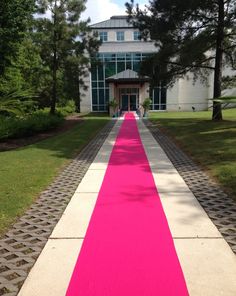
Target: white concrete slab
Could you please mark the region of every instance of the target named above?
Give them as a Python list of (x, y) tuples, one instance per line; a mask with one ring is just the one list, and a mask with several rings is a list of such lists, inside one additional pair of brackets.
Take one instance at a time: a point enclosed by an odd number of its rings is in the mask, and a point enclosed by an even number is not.
[(184, 181), (181, 176), (177, 173), (163, 172), (159, 171), (157, 172), (153, 172), (153, 177), (157, 188), (159, 192), (190, 192), (190, 190), (189, 188)]
[(102, 170), (100, 169), (106, 170), (111, 154), (114, 146), (109, 144), (104, 144), (99, 151), (94, 160), (92, 164), (90, 165), (89, 170), (92, 169), (92, 170), (97, 169)]
[(224, 239), (176, 239), (174, 241), (179, 259), (183, 270), (189, 291), (191, 296), (236, 296), (236, 257)]
[(171, 162), (161, 161), (162, 160), (158, 161), (158, 165), (156, 161), (154, 162), (149, 162), (150, 167), (153, 173), (162, 173), (175, 174), (177, 173), (178, 175), (178, 171), (175, 168), (173, 164)]
[(158, 163), (156, 159), (150, 160), (149, 158), (149, 164), (151, 168), (152, 171), (155, 172), (163, 171), (164, 173), (166, 170), (167, 174), (169, 171), (170, 173), (177, 172), (177, 171), (174, 166), (169, 160), (165, 159), (164, 160), (160, 159), (159, 158)]
[(156, 149), (152, 148), (152, 149), (149, 148), (147, 143), (145, 143), (144, 148), (149, 161), (163, 161), (170, 162), (169, 158), (167, 156), (163, 150), (161, 149)]
[(222, 237), (218, 230), (209, 218), (199, 203), (191, 192), (185, 192), (181, 193), (177, 192), (171, 192), (167, 193), (160, 193), (161, 200), (168, 222), (173, 238), (195, 238), (199, 237), (204, 238), (222, 238)]
[(139, 125), (140, 134), (144, 148), (146, 154), (149, 161), (150, 165), (157, 165), (157, 163), (160, 169), (163, 165), (166, 166), (166, 165), (174, 167), (164, 151), (163, 150), (153, 137), (149, 131), (144, 125), (145, 124), (141, 123)]
[(105, 174), (105, 170), (88, 170), (85, 176), (84, 177), (76, 190), (76, 193), (95, 193), (99, 192)]
[(61, 218), (51, 234), (50, 238), (84, 238), (96, 203), (98, 195), (97, 193), (76, 193), (72, 198)]
[(163, 150), (158, 144), (141, 120), (138, 124), (141, 138), (148, 160), (152, 171), (155, 183), (159, 192), (190, 192), (188, 187), (171, 162)]
[(30, 272), (25, 282), (18, 295), (19, 296), (64, 296), (66, 292), (78, 255), (82, 244), (82, 240), (70, 240), (49, 240), (31, 271)]

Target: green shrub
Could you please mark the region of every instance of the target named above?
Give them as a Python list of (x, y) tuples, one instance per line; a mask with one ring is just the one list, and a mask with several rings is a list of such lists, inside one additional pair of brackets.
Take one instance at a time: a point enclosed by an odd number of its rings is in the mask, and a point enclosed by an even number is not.
[(67, 115), (75, 113), (76, 108), (75, 104), (73, 100), (69, 100), (65, 106), (61, 107), (57, 107), (57, 112), (61, 114), (62, 116), (66, 117)]
[(150, 104), (151, 106), (152, 100), (149, 98), (145, 98), (145, 99), (142, 104), (141, 104), (144, 109), (144, 112), (148, 111), (150, 108)]
[(51, 115), (43, 111), (37, 111), (30, 115), (21, 118), (17, 117), (0, 117), (0, 141), (9, 138), (17, 138), (31, 136), (40, 132), (43, 132), (55, 128), (61, 124), (64, 120), (63, 116), (59, 114), (55, 115)]

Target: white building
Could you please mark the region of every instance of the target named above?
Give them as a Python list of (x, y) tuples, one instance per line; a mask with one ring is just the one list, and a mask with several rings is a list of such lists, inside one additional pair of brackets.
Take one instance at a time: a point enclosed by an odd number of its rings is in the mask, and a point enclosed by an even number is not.
[(207, 109), (209, 104), (208, 99), (212, 97), (212, 88), (198, 81), (193, 84), (193, 80), (190, 75), (184, 79), (179, 79), (172, 88), (165, 89), (165, 86), (160, 86), (150, 90), (148, 77), (139, 77), (138, 72), (140, 67), (141, 61), (149, 55), (157, 50), (153, 42), (146, 42), (139, 39), (139, 31), (127, 22), (127, 16), (113, 16), (108, 20), (92, 25), (92, 29), (98, 33), (102, 42), (98, 55), (98, 63), (92, 62), (92, 71), (86, 79), (87, 89), (82, 96), (81, 109), (82, 112), (89, 111), (107, 111), (109, 100), (114, 99), (118, 101), (120, 110), (136, 110), (146, 97), (152, 98), (152, 110), (157, 111), (161, 110), (176, 111), (180, 110), (183, 111), (192, 110), (192, 106), (198, 111)]

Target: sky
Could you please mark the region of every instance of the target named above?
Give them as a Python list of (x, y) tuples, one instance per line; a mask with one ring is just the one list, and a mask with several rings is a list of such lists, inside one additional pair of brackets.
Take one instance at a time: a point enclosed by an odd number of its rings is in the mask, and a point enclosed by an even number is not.
[[(125, 2), (130, 2), (127, 0), (87, 0), (87, 8), (83, 15), (83, 19), (84, 18), (90, 17), (91, 21), (91, 25), (92, 24), (109, 19), (111, 16), (116, 15), (121, 15), (125, 14), (126, 9), (125, 6)], [(137, 0), (136, 3), (140, 4), (140, 7), (144, 7), (144, 5), (148, 3), (148, 0)]]

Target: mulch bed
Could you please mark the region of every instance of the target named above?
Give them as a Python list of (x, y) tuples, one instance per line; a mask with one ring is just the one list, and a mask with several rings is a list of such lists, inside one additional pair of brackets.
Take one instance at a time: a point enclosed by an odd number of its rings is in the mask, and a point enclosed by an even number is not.
[(83, 121), (83, 119), (78, 115), (71, 115), (67, 117), (66, 118), (63, 124), (56, 128), (55, 129), (39, 133), (35, 135), (27, 137), (16, 139), (9, 139), (0, 143), (0, 151), (6, 151), (15, 149), (23, 147), (41, 141), (50, 137), (52, 137), (67, 131), (74, 127), (76, 124), (84, 122)]

